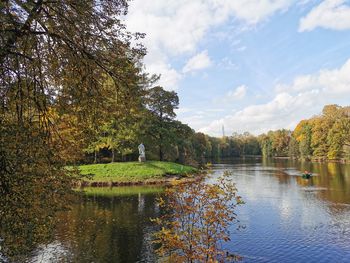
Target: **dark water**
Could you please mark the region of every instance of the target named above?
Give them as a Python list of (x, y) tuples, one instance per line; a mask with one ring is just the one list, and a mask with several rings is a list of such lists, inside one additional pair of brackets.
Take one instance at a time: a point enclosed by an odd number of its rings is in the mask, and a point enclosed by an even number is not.
[(151, 239), (155, 229), (150, 219), (158, 216), (159, 212), (156, 200), (158, 194), (162, 192), (163, 188), (159, 187), (135, 187), (97, 188), (87, 189), (87, 194), (80, 204), (75, 205), (71, 211), (61, 213), (59, 223), (56, 229), (55, 241), (36, 250), (31, 258), (27, 262), (123, 262), (155, 262), (155, 258)]
[[(350, 262), (350, 165), (338, 164), (316, 164), (285, 161), (265, 161), (249, 159), (223, 162), (214, 166), (214, 177), (219, 176), (225, 170), (231, 170), (239, 192), (246, 203), (238, 209), (238, 216), (244, 228), (237, 231), (235, 226), (231, 230), (231, 241), (224, 246), (228, 249), (243, 256), (243, 262)], [(154, 262), (155, 260), (151, 237), (155, 229), (148, 219), (159, 214), (155, 199), (162, 189), (151, 187), (131, 187), (108, 190), (90, 190), (88, 196), (71, 211), (60, 214), (60, 223), (57, 227), (54, 241), (34, 251), (28, 262)], [(302, 179), (299, 173), (307, 169), (315, 174), (310, 180)]]

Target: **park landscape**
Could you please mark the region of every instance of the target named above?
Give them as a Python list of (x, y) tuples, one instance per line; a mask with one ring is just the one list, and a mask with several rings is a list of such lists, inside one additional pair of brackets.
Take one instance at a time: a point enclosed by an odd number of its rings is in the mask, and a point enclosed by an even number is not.
[[(344, 1), (306, 1), (302, 4), (268, 3), (262, 8), (256, 0), (241, 6), (222, 1), (215, 3), (203, 1), (158, 3), (114, 0), (102, 1), (72, 1), (21, 0), (0, 2), (0, 103), (0, 262), (306, 262), (350, 262), (350, 106), (349, 51), (348, 28), (328, 20), (322, 25), (322, 19), (333, 15), (343, 19), (350, 17), (350, 6)], [(290, 12), (303, 13), (299, 28), (292, 29), (303, 36), (286, 37), (281, 30), (269, 25), (276, 19), (282, 19), (290, 31), (292, 26)], [(214, 54), (225, 49), (221, 45), (232, 47), (234, 58), (246, 65), (254, 62), (254, 67), (239, 69), (227, 57), (214, 64)], [(265, 39), (266, 29), (276, 32), (276, 37), (292, 54), (281, 55), (281, 50)], [(307, 46), (309, 34), (325, 40), (319, 46)], [(191, 7), (206, 14), (195, 20), (189, 19), (188, 13)], [(277, 84), (266, 76), (274, 74), (290, 84)], [(281, 67), (271, 68), (270, 60), (291, 67), (280, 73)], [(219, 89), (230, 81), (238, 85), (232, 90)], [(291, 79), (300, 69), (307, 69), (308, 74)], [(207, 45), (207, 50), (195, 54), (200, 45)], [(309, 58), (308, 62), (291, 63), (304, 57)], [(319, 65), (329, 67), (312, 74)], [(255, 58), (245, 52), (246, 47), (256, 54)], [(249, 90), (244, 81), (259, 88)], [(268, 11), (254, 15), (255, 8)], [(170, 14), (174, 27), (165, 19)], [(176, 37), (170, 38), (168, 32), (177, 33)], [(230, 32), (230, 23), (238, 30)], [(299, 51), (292, 51), (295, 45), (300, 45)], [(229, 30), (229, 36), (224, 37), (225, 30)]]

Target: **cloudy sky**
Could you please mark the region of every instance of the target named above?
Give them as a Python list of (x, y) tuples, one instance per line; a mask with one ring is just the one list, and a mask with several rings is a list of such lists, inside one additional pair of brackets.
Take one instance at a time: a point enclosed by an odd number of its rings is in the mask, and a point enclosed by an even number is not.
[(350, 1), (341, 0), (150, 0), (132, 0), (126, 23), (129, 30), (147, 33), (144, 43), (148, 50), (145, 62), (148, 72), (162, 74), (159, 84), (168, 90), (175, 90), (180, 98), (180, 106), (177, 111), (178, 119), (195, 129), (211, 135), (221, 135), (222, 124), (227, 134), (246, 131), (257, 134), (273, 129), (286, 128), (293, 129), (299, 120), (310, 117), (320, 112), (325, 104), (350, 105)]

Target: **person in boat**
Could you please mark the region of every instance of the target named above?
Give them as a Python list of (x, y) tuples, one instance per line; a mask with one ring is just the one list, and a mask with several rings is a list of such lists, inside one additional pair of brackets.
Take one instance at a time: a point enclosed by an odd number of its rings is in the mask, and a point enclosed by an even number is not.
[(305, 178), (309, 179), (311, 176), (312, 175), (311, 172), (305, 170), (303, 174), (302, 173), (303, 178)]

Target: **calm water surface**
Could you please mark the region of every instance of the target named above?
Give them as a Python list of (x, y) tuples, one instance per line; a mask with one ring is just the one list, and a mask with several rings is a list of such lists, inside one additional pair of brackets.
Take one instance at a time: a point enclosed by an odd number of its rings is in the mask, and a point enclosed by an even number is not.
[[(243, 256), (243, 262), (350, 262), (350, 165), (338, 164), (317, 164), (294, 162), (284, 160), (270, 161), (255, 159), (225, 161), (213, 166), (213, 177), (221, 175), (224, 170), (231, 170), (239, 192), (246, 204), (239, 208), (238, 215), (243, 227), (238, 231), (234, 226), (231, 230), (231, 241), (224, 246), (228, 249)], [(156, 204), (156, 198), (162, 189), (158, 187), (129, 187), (99, 190), (91, 190), (84, 200), (75, 206), (73, 210), (60, 214), (60, 223), (56, 229), (55, 240), (51, 243), (41, 247), (33, 253), (28, 262), (152, 262), (156, 260), (151, 242), (152, 233), (156, 230), (148, 218), (159, 216), (159, 210)], [(314, 175), (310, 180), (303, 179), (299, 176), (303, 170), (313, 171)]]

